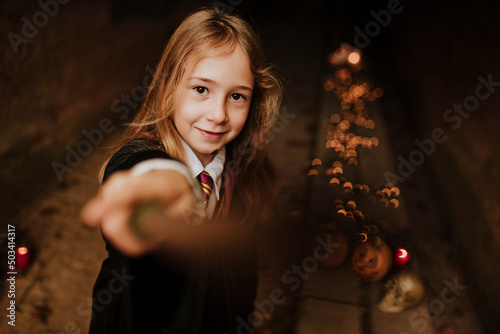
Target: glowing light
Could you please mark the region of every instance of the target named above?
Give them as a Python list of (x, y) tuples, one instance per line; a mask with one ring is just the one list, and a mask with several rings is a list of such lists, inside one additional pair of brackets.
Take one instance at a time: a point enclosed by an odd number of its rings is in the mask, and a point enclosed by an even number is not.
[(354, 213), (360, 220), (364, 220), (364, 214), (359, 210), (355, 210)]
[(333, 162), (332, 165), (334, 167), (342, 167), (342, 162), (338, 160), (337, 160)]
[(356, 99), (356, 100), (360, 97), (365, 94), (366, 91), (364, 86), (360, 85), (357, 85), (352, 88), (352, 94)]
[(400, 270), (402, 270), (406, 269), (407, 265), (410, 260), (410, 256), (409, 252), (405, 249), (401, 247), (397, 247), (395, 252), (394, 261), (395, 267)]
[(343, 145), (339, 144), (339, 145), (335, 147), (335, 151), (337, 152), (341, 151), (339, 152), (343, 152), (345, 151), (345, 147)]
[(318, 175), (319, 173), (317, 170), (313, 169), (309, 171), (307, 175), (309, 176)]
[(351, 188), (345, 188), (344, 191), (346, 193), (353, 193), (353, 189)]
[(360, 53), (356, 51), (354, 51), (350, 53), (347, 59), (349, 63), (355, 65), (359, 63), (361, 59)]
[(396, 199), (391, 199), (390, 202), (391, 203), (393, 204), (396, 209), (399, 205), (399, 201)]
[(322, 165), (322, 163), (320, 159), (318, 158), (314, 159), (312, 162), (312, 166), (321, 165)]
[(350, 44), (346, 43), (342, 43), (340, 47), (340, 50), (345, 54), (351, 51), (352, 47)]
[(323, 86), (324, 90), (328, 92), (332, 91), (335, 87), (335, 85), (333, 81), (329, 80), (328, 80), (324, 82)]
[(385, 188), (382, 190), (382, 192), (384, 195), (384, 197), (390, 197), (391, 195), (391, 191), (389, 189)]
[(16, 260), (16, 268), (20, 270), (23, 270), (27, 268), (30, 264), (30, 253), (27, 247), (22, 246), (22, 247), (17, 248), (15, 256)]
[(340, 122), (341, 120), (340, 115), (338, 114), (333, 114), (330, 118), (331, 123), (335, 124)]
[(391, 191), (396, 197), (400, 195), (400, 191), (399, 188), (395, 187), (393, 187), (392, 186)]
[(357, 117), (355, 120), (355, 124), (359, 126), (364, 126), (364, 125), (366, 121), (366, 119), (364, 117), (360, 116), (361, 117)]
[(364, 139), (363, 137), (362, 146), (366, 148), (370, 148), (371, 146), (371, 141), (370, 139), (365, 137)]
[(358, 160), (355, 158), (350, 158), (348, 162), (349, 165), (352, 165), (357, 166), (358, 164)]
[(357, 156), (357, 152), (353, 149), (349, 149), (346, 154), (346, 157), (349, 158), (353, 157), (356, 158)]
[(373, 94), (375, 98), (379, 98), (383, 96), (384, 92), (382, 88), (376, 88), (373, 90)]
[(335, 174), (343, 174), (343, 169), (340, 167), (336, 167), (334, 168), (333, 168), (332, 172)]
[(349, 128), (350, 127), (350, 123), (346, 120), (344, 120), (340, 122), (339, 125), (338, 125), (341, 130), (345, 130)]
[(405, 249), (401, 248), (399, 248), (397, 253), (397, 257), (400, 258), (406, 258), (408, 257), (408, 253)]
[(336, 71), (335, 75), (338, 79), (343, 80), (347, 80), (351, 78), (351, 72), (347, 69), (341, 69), (337, 71)]
[(369, 129), (373, 129), (375, 126), (375, 122), (372, 120), (367, 120), (365, 123), (365, 128)]
[(360, 236), (360, 241), (362, 242), (366, 242), (368, 238), (367, 234), (365, 233), (358, 233)]

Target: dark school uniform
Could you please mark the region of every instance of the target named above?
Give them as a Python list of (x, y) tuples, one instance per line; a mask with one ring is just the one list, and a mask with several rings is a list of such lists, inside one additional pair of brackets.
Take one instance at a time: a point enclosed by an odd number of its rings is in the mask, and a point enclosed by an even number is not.
[[(245, 250), (236, 252), (230, 249), (223, 249), (208, 259), (204, 255), (189, 257), (171, 252), (152, 253), (139, 258), (132, 258), (125, 255), (106, 242), (108, 257), (104, 260), (93, 289), (93, 308), (89, 334), (186, 333), (241, 333), (247, 333), (256, 295), (257, 280), (256, 243), (254, 238), (250, 233), (245, 241)], [(149, 149), (139, 141), (127, 144), (111, 158), (105, 170), (104, 181), (114, 172), (129, 169), (138, 163), (150, 159), (172, 159), (162, 151)], [(237, 186), (224, 190), (223, 196), (230, 194), (230, 206), (224, 214), (233, 218), (241, 216), (242, 200)], [(222, 183), (227, 184), (234, 184), (234, 179), (226, 160)], [(217, 220), (213, 219), (206, 224), (216, 224)]]

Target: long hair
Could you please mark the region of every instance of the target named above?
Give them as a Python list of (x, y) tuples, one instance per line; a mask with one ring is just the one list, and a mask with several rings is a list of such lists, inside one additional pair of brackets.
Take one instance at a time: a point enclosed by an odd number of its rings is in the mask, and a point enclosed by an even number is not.
[(233, 12), (223, 12), (214, 7), (204, 7), (188, 15), (173, 33), (162, 55), (141, 108), (125, 132), (113, 154), (130, 141), (141, 137), (143, 133), (148, 133), (159, 140), (157, 149), (161, 149), (173, 158), (185, 162), (184, 152), (179, 135), (173, 121), (173, 115), (181, 87), (184, 87), (190, 71), (196, 62), (203, 57), (229, 54), (237, 47), (241, 47), (249, 58), (254, 79), (254, 91), (247, 120), (240, 134), (228, 145), (237, 180), (236, 184), (243, 195), (246, 209), (245, 218), (250, 218), (250, 214), (258, 213), (253, 218), (261, 218), (268, 213), (274, 199), (274, 190), (275, 174), (266, 155), (270, 131), (278, 116), (282, 94), (282, 85), (273, 73), (264, 56), (260, 39), (248, 23)]

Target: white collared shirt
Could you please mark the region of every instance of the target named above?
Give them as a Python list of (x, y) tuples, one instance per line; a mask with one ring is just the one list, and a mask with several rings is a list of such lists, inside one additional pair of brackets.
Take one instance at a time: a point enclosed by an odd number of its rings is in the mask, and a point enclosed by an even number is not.
[(196, 155), (187, 143), (181, 139), (182, 144), (185, 151), (187, 166), (175, 160), (156, 158), (143, 161), (135, 165), (132, 169), (132, 175), (141, 175), (154, 170), (175, 170), (188, 179), (200, 203), (201, 203), (203, 198), (197, 176), (204, 170), (209, 173), (214, 181), (214, 189), (209, 197), (208, 204), (206, 211), (207, 216), (211, 218), (215, 210), (217, 203), (220, 199), (220, 193), (222, 182), (222, 176), (224, 168), (226, 154), (225, 147), (221, 148), (214, 158), (208, 165), (204, 167)]
[(210, 219), (220, 198), (220, 192), (222, 181), (222, 176), (224, 168), (226, 153), (225, 146), (221, 148), (210, 163), (205, 168), (191, 148), (185, 141), (181, 140), (186, 154), (186, 160), (188, 167), (191, 171), (192, 177), (196, 179), (199, 174), (204, 170), (211, 175), (214, 182), (214, 189), (211, 194), (208, 201), (207, 212)]

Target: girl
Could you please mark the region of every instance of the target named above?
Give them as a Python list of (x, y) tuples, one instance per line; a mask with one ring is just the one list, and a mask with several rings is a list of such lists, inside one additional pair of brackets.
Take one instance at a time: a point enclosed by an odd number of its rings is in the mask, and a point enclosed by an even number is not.
[(203, 8), (189, 15), (174, 32), (164, 51), (142, 107), (103, 169), (101, 177), (103, 183), (100, 193), (88, 203), (82, 212), (82, 218), (88, 225), (100, 227), (109, 255), (104, 261), (93, 291), (93, 310), (90, 333), (249, 333), (256, 291), (256, 245), (251, 228), (268, 215), (273, 202), (274, 175), (266, 154), (269, 130), (276, 119), (281, 99), (281, 85), (266, 63), (258, 37), (249, 25), (234, 13), (218, 11), (214, 8)]

